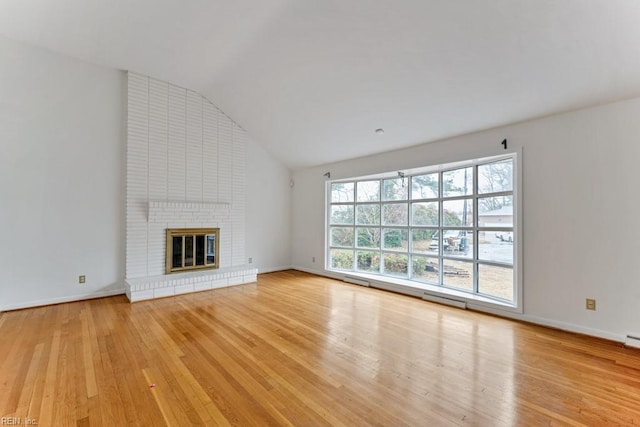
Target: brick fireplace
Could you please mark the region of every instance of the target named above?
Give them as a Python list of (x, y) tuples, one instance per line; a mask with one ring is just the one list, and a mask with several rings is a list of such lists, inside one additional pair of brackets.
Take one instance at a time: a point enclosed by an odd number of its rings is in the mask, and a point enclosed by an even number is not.
[[(245, 238), (246, 132), (198, 93), (138, 74), (128, 72), (126, 230), (126, 276), (125, 283), (129, 300), (135, 301), (256, 281), (257, 270), (245, 264)], [(214, 228), (220, 230), (218, 264), (216, 269), (166, 274), (166, 230), (176, 228)]]

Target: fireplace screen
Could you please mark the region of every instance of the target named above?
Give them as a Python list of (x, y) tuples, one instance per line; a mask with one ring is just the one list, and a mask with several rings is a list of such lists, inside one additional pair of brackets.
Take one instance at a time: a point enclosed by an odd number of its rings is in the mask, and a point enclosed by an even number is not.
[(219, 228), (184, 228), (182, 229), (166, 229), (167, 240), (166, 249), (166, 273), (203, 269), (218, 268), (219, 252)]

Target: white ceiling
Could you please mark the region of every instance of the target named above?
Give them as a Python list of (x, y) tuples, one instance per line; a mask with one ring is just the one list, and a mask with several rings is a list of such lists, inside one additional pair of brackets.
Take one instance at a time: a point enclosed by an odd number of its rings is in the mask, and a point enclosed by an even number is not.
[[(549, 114), (640, 95), (640, 0), (623, 0), (267, 0), (0, 0), (0, 34), (101, 65), (144, 73), (201, 92), (247, 130), (251, 136), (285, 164), (294, 169), (386, 151)], [(385, 129), (384, 136), (373, 134), (379, 126)]]

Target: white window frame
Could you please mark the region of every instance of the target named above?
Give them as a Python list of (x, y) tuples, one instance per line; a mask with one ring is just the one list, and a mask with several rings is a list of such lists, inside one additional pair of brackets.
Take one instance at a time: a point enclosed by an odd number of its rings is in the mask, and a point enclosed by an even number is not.
[[(439, 172), (439, 193), (437, 198), (427, 200), (439, 202), (439, 214), (443, 213), (442, 172), (473, 166), (473, 190), (471, 195), (474, 219), (472, 227), (444, 226), (440, 217), (437, 226), (427, 228), (442, 230), (451, 229), (466, 229), (473, 233), (473, 254), (470, 259), (448, 256), (441, 249), (437, 255), (429, 254), (418, 254), (437, 258), (439, 262), (438, 274), (439, 278), (437, 285), (411, 280), (412, 270), (412, 252), (411, 248), (412, 230), (424, 226), (412, 226), (412, 203), (428, 199), (411, 199), (411, 188), (409, 188), (406, 201), (409, 210), (407, 224), (396, 228), (407, 230), (409, 247), (407, 251), (402, 253), (408, 255), (407, 277), (401, 278), (384, 274), (383, 254), (396, 251), (384, 250), (383, 228), (395, 228), (383, 226), (383, 179), (399, 178), (398, 172), (393, 172), (357, 177), (330, 180), (326, 181), (325, 260), (325, 271), (330, 275), (341, 275), (365, 279), (374, 286), (394, 290), (415, 288), (428, 293), (465, 300), (469, 306), (490, 311), (496, 310), (523, 313), (523, 265), (522, 252), (523, 242), (521, 229), (522, 219), (521, 150), (510, 150), (497, 155), (476, 156), (472, 159), (450, 162), (417, 168), (403, 172), (408, 186), (411, 185), (410, 177)], [(478, 223), (478, 198), (502, 195), (513, 195), (513, 225), (512, 230), (514, 242), (513, 249), (513, 299), (510, 301), (478, 292), (478, 265), (505, 265), (501, 263), (478, 259), (479, 245), (477, 239), (479, 231), (509, 231), (507, 227), (486, 226), (480, 227)], [(380, 253), (380, 264), (379, 272), (364, 272), (357, 270), (357, 217), (356, 213), (357, 207), (362, 202), (357, 202), (357, 182), (380, 180), (380, 196), (378, 202), (371, 202), (380, 206), (380, 217), (379, 224), (374, 226), (380, 229), (380, 247), (371, 249)], [(354, 182), (354, 200), (345, 204), (353, 207), (353, 223), (345, 226), (353, 227), (354, 236), (353, 249), (353, 266), (349, 269), (332, 269), (330, 251), (336, 246), (331, 246), (331, 206), (336, 204), (331, 202), (331, 189), (333, 183)], [(478, 194), (478, 185), (477, 166), (512, 158), (513, 170), (513, 189), (509, 192), (500, 192), (485, 194)], [(447, 259), (453, 259), (472, 263), (473, 272), (472, 276), (473, 290), (469, 291), (451, 287), (443, 286), (443, 262)], [(443, 247), (441, 231), (438, 244)], [(457, 198), (447, 198), (444, 200), (453, 200)], [(414, 291), (406, 293), (417, 295)]]

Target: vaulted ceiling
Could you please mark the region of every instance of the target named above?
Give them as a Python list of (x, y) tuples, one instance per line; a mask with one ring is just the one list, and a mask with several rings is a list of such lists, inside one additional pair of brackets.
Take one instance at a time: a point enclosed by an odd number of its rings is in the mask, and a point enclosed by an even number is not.
[[(627, 0), (249, 0), (0, 0), (0, 35), (105, 66), (140, 72), (201, 92), (248, 131), (253, 138), (289, 167), (294, 169), (386, 151), (577, 108), (640, 95), (640, 1)], [(376, 128), (384, 128), (384, 135), (374, 134)]]

